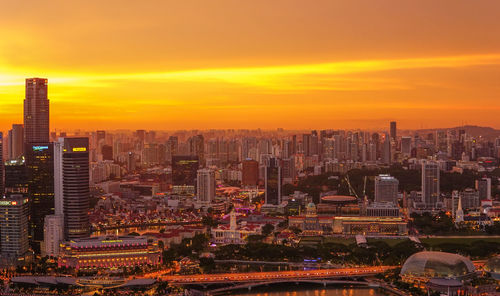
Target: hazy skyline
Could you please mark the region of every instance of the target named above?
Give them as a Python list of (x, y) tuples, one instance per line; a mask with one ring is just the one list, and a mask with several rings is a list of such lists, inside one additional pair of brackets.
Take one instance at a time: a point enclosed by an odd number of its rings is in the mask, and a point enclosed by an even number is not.
[(498, 113), (500, 109), (500, 1), (410, 1), (382, 0), (378, 1), (185, 1), (104, 1), (49, 1), (43, 2), (1, 1), (0, 28), (0, 130), (6, 130), (14, 123), (22, 123), (22, 107), (25, 77), (48, 77), (51, 106), (51, 129), (137, 129), (141, 128), (157, 130), (227, 128), (301, 129), (314, 128), (378, 128), (387, 126), (390, 120), (398, 120), (398, 128), (405, 129), (458, 126), (465, 123), (500, 128)]

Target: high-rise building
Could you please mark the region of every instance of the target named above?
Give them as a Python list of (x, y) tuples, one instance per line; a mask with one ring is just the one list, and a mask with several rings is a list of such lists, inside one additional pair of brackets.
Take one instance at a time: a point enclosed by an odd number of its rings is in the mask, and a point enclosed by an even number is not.
[(479, 194), (479, 199), (482, 200), (490, 200), (491, 198), (491, 178), (487, 178), (485, 177), (479, 180), (476, 180), (476, 190), (478, 190)]
[(383, 142), (383, 147), (382, 162), (385, 164), (391, 164), (392, 161), (391, 156), (391, 142), (388, 135), (386, 133), (384, 143)]
[(113, 160), (113, 147), (110, 145), (103, 145), (101, 149), (101, 153), (102, 153), (103, 160)]
[(28, 203), (28, 199), (21, 194), (14, 194), (10, 196), (0, 199), (0, 238), (1, 254), (3, 258), (7, 258), (14, 261), (22, 258), (27, 255), (29, 249), (28, 232), (29, 207)]
[(16, 159), (22, 156), (24, 151), (24, 129), (22, 124), (13, 124), (11, 130), (9, 130), (8, 137), (8, 158), (9, 160), (14, 159)]
[(395, 204), (397, 203), (398, 191), (399, 181), (395, 178), (389, 175), (384, 175), (380, 175), (375, 177), (375, 202), (391, 202)]
[(431, 209), (436, 207), (437, 202), (439, 201), (440, 191), (440, 173), (439, 166), (436, 162), (430, 161), (424, 161), (422, 164), (422, 200), (425, 204), (427, 208)]
[(54, 179), (56, 214), (64, 217), (64, 236), (66, 240), (69, 240), (88, 237), (90, 235), (89, 212), (90, 193), (89, 184), (89, 142), (88, 138), (80, 137), (82, 138), (61, 138), (54, 145)]
[(203, 135), (195, 135), (197, 136), (190, 137), (188, 140), (188, 149), (189, 155), (198, 157), (199, 163), (204, 164), (204, 139)]
[(213, 170), (207, 169), (202, 169), (197, 171), (197, 198), (198, 204), (205, 206), (210, 206), (214, 202), (215, 198), (216, 189), (215, 174)]
[(28, 190), (30, 202), (30, 226), (31, 244), (36, 253), (40, 253), (40, 244), (43, 240), (43, 231), (44, 219), (46, 215), (54, 214), (54, 176), (53, 143), (32, 143), (26, 145), (26, 152), (25, 150), (28, 181)]
[(248, 159), (247, 159), (242, 162), (242, 185), (245, 186), (256, 186), (258, 185), (259, 175), (259, 164), (256, 160)]
[(198, 156), (192, 155), (176, 155), (172, 157), (172, 183), (174, 192), (179, 192), (194, 193), (196, 188), (196, 182), (197, 172), (199, 168), (199, 160)]
[(60, 242), (64, 240), (64, 227), (63, 216), (57, 215), (49, 215), (45, 217), (44, 226), (44, 247), (42, 250), (42, 256), (51, 256), (55, 257), (59, 255)]
[(265, 182), (265, 204), (270, 205), (278, 205), (281, 203), (282, 177), (281, 167), (279, 159), (272, 157), (274, 158), (270, 158), (265, 168), (265, 174), (264, 178)]
[(411, 148), (412, 138), (410, 137), (402, 137), (401, 140), (401, 152), (404, 156), (409, 157), (411, 156)]
[(27, 169), (25, 163), (24, 158), (20, 158), (11, 160), (5, 162), (5, 191), (6, 195), (10, 195), (14, 193), (23, 194), (27, 196), (28, 192), (28, 178)]
[(47, 95), (47, 79), (41, 78), (30, 78), (26, 80), (25, 89), (24, 112), (24, 141), (29, 144), (34, 143), (45, 143), (49, 142), (49, 101)]
[(4, 133), (0, 132), (0, 195), (3, 195), (4, 191), (4, 168), (3, 151), (3, 134)]
[(390, 122), (390, 138), (395, 141), (397, 140), (397, 126), (395, 121), (391, 121), (393, 122)]

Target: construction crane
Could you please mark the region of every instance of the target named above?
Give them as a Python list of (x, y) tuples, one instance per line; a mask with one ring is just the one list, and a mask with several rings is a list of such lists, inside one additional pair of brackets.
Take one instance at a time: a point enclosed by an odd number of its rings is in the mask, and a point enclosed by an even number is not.
[(347, 173), (345, 178), (348, 185), (350, 194), (355, 196), (355, 197), (359, 199), (359, 197), (354, 189), (351, 184), (349, 179), (349, 175)]
[(366, 187), (367, 181), (367, 177), (365, 174), (364, 178), (363, 193), (363, 197), (366, 196)]

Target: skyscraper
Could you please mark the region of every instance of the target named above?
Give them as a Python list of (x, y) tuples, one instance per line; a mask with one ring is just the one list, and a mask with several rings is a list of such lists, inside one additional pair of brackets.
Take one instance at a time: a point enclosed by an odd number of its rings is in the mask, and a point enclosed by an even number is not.
[(44, 219), (46, 215), (50, 215), (54, 213), (54, 176), (53, 147), (53, 143), (32, 143), (26, 145), (26, 163), (28, 179), (28, 192), (31, 205), (30, 213), (31, 217), (30, 224), (31, 245), (36, 252), (40, 252), (40, 242), (43, 241), (43, 231)]
[(375, 202), (391, 202), (395, 204), (397, 203), (398, 189), (399, 181), (395, 178), (389, 175), (384, 175), (380, 175), (375, 177)]
[(281, 202), (281, 194), (282, 178), (281, 167), (279, 159), (275, 158), (270, 158), (268, 163), (265, 169), (265, 204), (272, 205), (279, 205)]
[(412, 138), (410, 137), (402, 137), (401, 140), (401, 152), (404, 156), (409, 157), (411, 156), (411, 146)]
[(89, 142), (88, 138), (61, 138), (54, 145), (54, 181), (55, 193), (56, 207), (55, 214), (64, 217), (64, 237), (68, 240), (88, 237), (90, 234), (89, 216), (88, 215), (90, 198), (89, 181)]
[(24, 113), (24, 139), (25, 143), (49, 143), (49, 101), (47, 95), (47, 79), (41, 78), (30, 78), (26, 80), (25, 88)]
[(20, 158), (16, 159), (5, 162), (5, 167), (4, 165), (5, 171), (5, 192), (7, 196), (8, 196), (14, 193), (23, 194), (27, 196), (28, 192), (28, 178), (27, 171), (25, 163), (24, 158)]
[(197, 200), (200, 205), (205, 206), (210, 206), (215, 198), (216, 189), (215, 174), (213, 170), (207, 169), (202, 169), (197, 171)]
[(388, 135), (386, 133), (383, 145), (383, 147), (382, 162), (385, 164), (391, 164), (392, 161), (391, 156), (391, 142)]
[(428, 209), (435, 208), (436, 204), (439, 200), (440, 192), (440, 173), (439, 166), (436, 162), (430, 161), (424, 161), (422, 164), (422, 200), (425, 204)]
[(390, 123), (390, 138), (394, 140), (395, 142), (397, 139), (397, 128), (396, 123), (397, 122), (393, 121), (391, 122)]
[(0, 195), (4, 196), (3, 195), (4, 191), (4, 169), (3, 150), (3, 134), (4, 133), (0, 132)]
[(8, 158), (9, 160), (16, 159), (22, 156), (23, 155), (24, 147), (24, 129), (22, 124), (13, 124), (11, 130), (9, 130), (8, 137)]
[(172, 180), (173, 190), (176, 192), (184, 192), (193, 193), (195, 192), (197, 172), (199, 168), (199, 160), (198, 156), (190, 155), (176, 155), (172, 157)]
[(259, 164), (256, 160), (248, 159), (247, 159), (242, 162), (242, 185), (245, 186), (256, 186), (258, 185), (259, 175)]
[(491, 178), (483, 177), (482, 179), (478, 180), (476, 180), (476, 190), (478, 190), (479, 194), (479, 199), (482, 200), (490, 200), (491, 198)]
[(1, 253), (2, 257), (12, 260), (17, 260), (26, 255), (27, 255), (29, 247), (28, 236), (28, 222), (29, 210), (28, 199), (21, 194), (15, 194), (8, 197), (0, 199), (0, 239)]

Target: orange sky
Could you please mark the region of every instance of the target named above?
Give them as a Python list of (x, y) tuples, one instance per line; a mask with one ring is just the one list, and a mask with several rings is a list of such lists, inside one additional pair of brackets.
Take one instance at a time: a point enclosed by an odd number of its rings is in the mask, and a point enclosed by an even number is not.
[(385, 128), (390, 120), (396, 120), (402, 129), (456, 126), (464, 123), (500, 127), (500, 1), (440, 0), (403, 1), (399, 0), (299, 1), (288, 0), (216, 1), (197, 0), (99, 1), (0, 1), (0, 130), (7, 130), (11, 124), (22, 122), (22, 101), (24, 97), (24, 77), (45, 77), (49, 79), (49, 97), (51, 101), (51, 127), (60, 129), (135, 128), (155, 129), (228, 128)]

